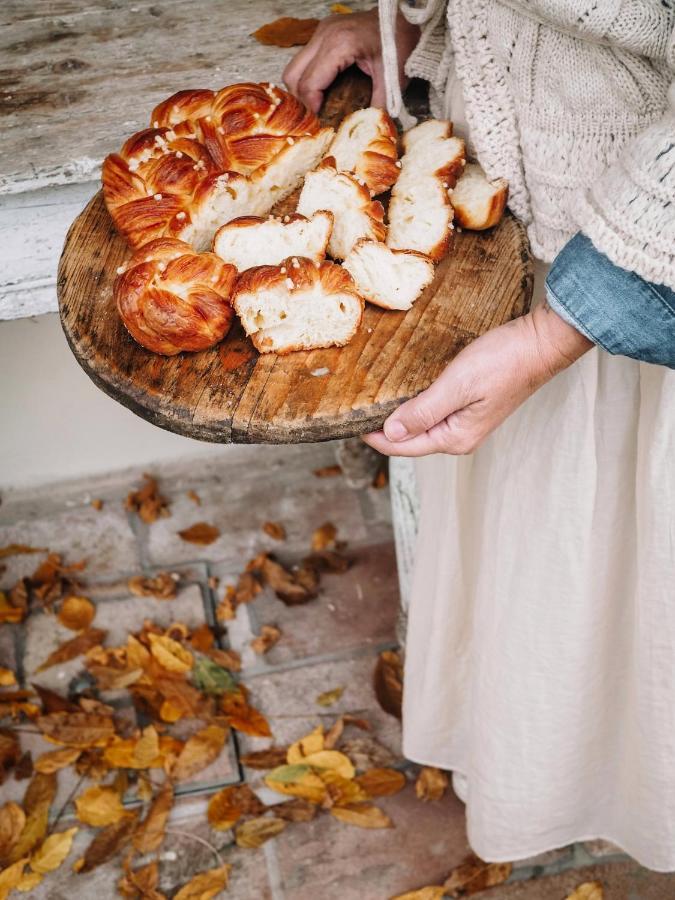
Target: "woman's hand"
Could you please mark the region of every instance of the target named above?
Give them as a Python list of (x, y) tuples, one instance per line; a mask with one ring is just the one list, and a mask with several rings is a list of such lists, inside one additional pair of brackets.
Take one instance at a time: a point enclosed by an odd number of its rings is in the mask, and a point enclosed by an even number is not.
[[(385, 90), (378, 14), (376, 9), (365, 13), (339, 14), (322, 19), (309, 43), (299, 51), (284, 70), (283, 77), (288, 89), (317, 114), (322, 103), (324, 90), (331, 84), (339, 73), (354, 63), (373, 80), (371, 106), (385, 107)], [(419, 28), (408, 23), (399, 12), (396, 37), (401, 85), (405, 85), (404, 64), (419, 39)]]
[(592, 342), (556, 314), (546, 303), (527, 315), (484, 334), (462, 350), (428, 389), (400, 406), (385, 422), (383, 431), (366, 436), (365, 442), (383, 454), (416, 457), (434, 453), (465, 454), (473, 452), (507, 417), (542, 385), (571, 364), (593, 346)]

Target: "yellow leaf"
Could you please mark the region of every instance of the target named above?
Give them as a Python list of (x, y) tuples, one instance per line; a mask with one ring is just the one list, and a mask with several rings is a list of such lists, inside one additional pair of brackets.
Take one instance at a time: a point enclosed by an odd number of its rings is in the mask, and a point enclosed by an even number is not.
[(365, 791), (355, 780), (344, 778), (334, 770), (328, 769), (315, 770), (327, 788), (327, 796), (321, 805), (325, 808), (331, 808), (335, 806), (348, 806), (367, 801), (369, 797)]
[(210, 725), (190, 737), (183, 747), (174, 764), (171, 771), (171, 777), (177, 780), (185, 780), (208, 766), (218, 757), (224, 745), (227, 733), (222, 727)]
[(392, 898), (390, 900), (441, 900), (444, 896), (444, 886), (427, 886)]
[(227, 887), (228, 879), (231, 866), (225, 863), (223, 866), (198, 874), (194, 877), (175, 894), (173, 900), (212, 900), (221, 891)]
[(157, 758), (160, 752), (158, 735), (154, 726), (150, 725), (143, 730), (142, 735), (135, 746), (132, 755), (134, 763), (134, 768), (139, 768), (141, 769), (150, 767)]
[(110, 744), (105, 748), (103, 755), (104, 760), (111, 766), (115, 768), (131, 768), (135, 769), (156, 768), (162, 768), (166, 757), (179, 751), (182, 745), (179, 741), (166, 734), (158, 738), (157, 753), (154, 758), (149, 759), (150, 741), (145, 745), (147, 756), (143, 749), (139, 757), (136, 752), (138, 746), (143, 739), (129, 738), (125, 739), (114, 737)]
[(317, 704), (326, 707), (331, 706), (340, 699), (344, 691), (344, 687), (340, 686), (331, 690), (324, 692), (317, 696), (316, 700)]
[(282, 818), (262, 816), (248, 820), (243, 823), (236, 828), (235, 835), (236, 844), (242, 848), (253, 849), (261, 847), (265, 842), (279, 834), (286, 827), (286, 823)]
[(511, 873), (513, 867), (511, 863), (487, 863), (474, 855), (470, 855), (465, 861), (453, 869), (444, 884), (444, 891), (452, 897), (476, 894), (486, 889), (500, 884), (507, 880)]
[(334, 14), (349, 14), (353, 12), (352, 8), (344, 4), (340, 3), (335, 3), (330, 6), (330, 12)]
[(150, 651), (152, 655), (162, 667), (171, 672), (184, 673), (192, 669), (194, 661), (193, 655), (179, 643), (165, 635), (158, 635), (149, 633)]
[(603, 900), (604, 896), (604, 890), (602, 884), (597, 881), (581, 883), (565, 900)]
[(423, 801), (435, 801), (441, 799), (448, 785), (448, 775), (443, 771), (434, 767), (423, 767), (421, 770), (415, 785), (416, 796)]
[(69, 595), (64, 600), (61, 606), (58, 616), (59, 621), (66, 627), (74, 631), (80, 631), (88, 628), (95, 616), (96, 609), (93, 603), (86, 597), (74, 595)]
[(322, 725), (319, 725), (309, 734), (290, 745), (287, 754), (287, 763), (294, 764), (302, 762), (305, 756), (320, 751), (324, 749), (324, 730)]
[(168, 723), (174, 723), (182, 718), (184, 714), (184, 711), (167, 700), (163, 700), (159, 711), (159, 715), (162, 721)]
[(43, 878), (42, 874), (34, 872), (26, 872), (22, 877), (20, 881), (16, 886), (16, 890), (23, 892), (33, 891), (41, 882)]
[(318, 804), (322, 803), (326, 795), (326, 786), (320, 777), (312, 771), (310, 767), (302, 764), (294, 764), (277, 767), (265, 777), (264, 781), (272, 789), (282, 794), (303, 798)]
[(344, 778), (349, 780), (353, 778), (355, 774), (355, 769), (348, 757), (338, 751), (332, 750), (321, 750), (304, 757), (302, 761), (304, 764), (326, 769), (334, 770)]
[(29, 854), (44, 838), (47, 831), (50, 808), (57, 790), (57, 774), (46, 774), (35, 772), (26, 790), (23, 801), (23, 808), (26, 816), (25, 823), (18, 840), (12, 848), (8, 861), (13, 863)]
[(75, 799), (76, 813), (79, 820), (85, 824), (98, 827), (114, 824), (118, 822), (125, 814), (118, 792), (114, 788), (95, 785), (89, 788)]
[(394, 827), (392, 821), (384, 811), (374, 805), (366, 804), (357, 804), (346, 807), (335, 807), (331, 808), (330, 813), (339, 820), (362, 828), (373, 829), (389, 828)]
[(11, 669), (0, 667), (0, 686), (5, 687), (15, 685), (17, 684), (15, 674)]
[(48, 774), (59, 770), (75, 762), (83, 751), (79, 748), (68, 748), (44, 753), (35, 761), (34, 766), (36, 771)]
[(77, 826), (62, 832), (51, 834), (33, 854), (30, 861), (30, 868), (36, 873), (43, 875), (58, 868), (69, 854), (74, 836), (78, 830)]
[(5, 859), (13, 848), (22, 832), (26, 821), (26, 816), (21, 806), (14, 802), (7, 802), (0, 810), (0, 859)]
[(261, 27), (251, 35), (261, 44), (279, 47), (288, 47), (304, 45), (309, 41), (319, 23), (319, 19), (300, 19), (292, 17), (282, 17)]
[(374, 768), (366, 771), (355, 779), (363, 788), (370, 797), (385, 796), (391, 795), (397, 793), (406, 786), (406, 776), (401, 772), (397, 770), (389, 768)]
[(138, 852), (144, 854), (156, 851), (164, 840), (166, 824), (174, 801), (174, 794), (172, 782), (167, 779), (156, 795), (148, 811), (146, 818), (138, 826), (133, 837), (133, 845)]
[(18, 860), (0, 872), (0, 900), (6, 900), (10, 892), (16, 888), (22, 879), (24, 867), (28, 861), (27, 857)]
[(208, 820), (210, 825), (214, 830), (223, 831), (233, 827), (243, 814), (256, 814), (264, 811), (264, 806), (247, 784), (225, 787), (211, 797), (208, 806)]

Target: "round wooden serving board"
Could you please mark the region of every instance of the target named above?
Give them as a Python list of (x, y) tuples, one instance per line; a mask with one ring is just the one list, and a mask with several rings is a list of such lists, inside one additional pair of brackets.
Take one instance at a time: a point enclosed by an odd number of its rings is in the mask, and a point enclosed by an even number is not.
[[(284, 356), (257, 353), (238, 323), (221, 344), (210, 350), (167, 358), (151, 353), (134, 342), (121, 323), (111, 296), (116, 270), (131, 254), (124, 240), (116, 233), (99, 191), (69, 229), (59, 268), (58, 289), (61, 320), (69, 345), (82, 368), (102, 390), (146, 420), (171, 431), (202, 440), (225, 443), (293, 443), (343, 438), (378, 430), (392, 410), (427, 387), (464, 346), (484, 332), (526, 312), (532, 292), (531, 256), (523, 227), (509, 214), (496, 228), (484, 233), (458, 232), (449, 256), (438, 267), (435, 280), (407, 313), (382, 310), (368, 304), (359, 330), (347, 347), (294, 353)], [(362, 79), (342, 80), (330, 95), (322, 118), (332, 123), (369, 101)]]

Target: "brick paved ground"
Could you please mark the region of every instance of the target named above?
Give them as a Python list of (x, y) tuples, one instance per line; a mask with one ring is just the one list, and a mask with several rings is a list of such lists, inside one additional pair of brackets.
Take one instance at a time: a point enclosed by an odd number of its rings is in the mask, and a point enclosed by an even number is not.
[[(415, 767), (400, 757), (400, 723), (380, 709), (372, 691), (372, 670), (379, 651), (394, 646), (398, 596), (387, 490), (351, 491), (340, 477), (317, 480), (311, 471), (334, 461), (334, 446), (291, 447), (254, 449), (249, 462), (185, 464), (158, 469), (162, 490), (171, 502), (172, 516), (147, 526), (124, 510), (123, 499), (140, 478), (140, 472), (4, 498), (0, 511), (0, 546), (15, 542), (51, 548), (69, 561), (87, 559), (87, 593), (97, 604), (96, 626), (109, 629), (109, 642), (118, 643), (147, 617), (164, 624), (179, 620), (194, 625), (213, 615), (209, 577), (218, 576), (221, 586), (233, 582), (246, 560), (262, 550), (274, 549), (289, 564), (306, 554), (311, 532), (329, 518), (337, 525), (355, 561), (348, 574), (324, 576), (320, 598), (306, 605), (289, 609), (267, 592), (240, 610), (229, 628), (229, 644), (243, 656), (242, 676), (256, 704), (270, 720), (277, 745), (294, 740), (313, 728), (325, 712), (314, 700), (320, 692), (342, 685), (346, 690), (330, 712), (357, 711), (373, 724), (373, 735), (410, 779), (402, 793), (379, 802), (395, 822), (394, 830), (365, 831), (323, 815), (311, 822), (293, 824), (258, 851), (235, 847), (230, 832), (211, 832), (205, 819), (206, 799), (213, 787), (246, 779), (269, 801), (269, 791), (261, 786), (261, 772), (241, 769), (236, 755), (267, 746), (270, 740), (241, 737), (189, 786), (176, 803), (161, 856), (161, 890), (169, 895), (193, 873), (216, 864), (211, 845), (234, 868), (227, 896), (248, 900), (381, 900), (426, 884), (438, 883), (468, 854), (463, 806), (450, 790), (438, 803), (423, 803), (414, 796)], [(651, 874), (603, 842), (591, 842), (518, 863), (509, 884), (484, 893), (495, 900), (562, 900), (580, 881), (599, 879), (605, 886), (605, 900), (664, 900), (675, 897), (675, 876)], [(82, 667), (78, 660), (35, 674), (35, 667), (69, 634), (51, 617), (37, 614), (21, 626), (0, 627), (0, 664), (18, 669), (26, 682), (36, 681), (63, 693)], [(85, 876), (71, 874), (68, 863), (31, 893), (31, 897), (64, 900), (114, 897), (120, 869), (112, 862)], [(125, 584), (130, 575), (159, 569), (181, 572), (183, 585), (176, 599), (169, 602), (130, 597)], [(181, 541), (176, 532), (198, 521), (207, 521), (220, 528), (221, 538), (204, 549)], [(283, 639), (264, 658), (251, 653), (250, 640), (269, 622), (282, 628)], [(35, 569), (35, 556), (10, 557), (0, 588)], [(280, 545), (259, 530), (267, 519), (285, 524), (289, 538)], [(21, 799), (26, 784), (10, 778), (0, 789), (0, 800)], [(58, 805), (67, 798), (75, 783), (66, 771), (61, 772)], [(46, 747), (39, 737), (27, 735), (24, 744), (37, 754)], [(70, 861), (92, 837), (81, 828)], [(203, 500), (200, 508), (186, 496), (186, 490), (195, 490)], [(89, 505), (94, 496), (104, 500), (101, 512)]]

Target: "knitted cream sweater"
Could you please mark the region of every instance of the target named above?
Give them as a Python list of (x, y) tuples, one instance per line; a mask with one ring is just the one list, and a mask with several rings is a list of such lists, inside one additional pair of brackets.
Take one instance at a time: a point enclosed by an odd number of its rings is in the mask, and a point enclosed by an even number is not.
[[(405, 18), (422, 26), (421, 39), (406, 65), (407, 74), (428, 80), (433, 114), (443, 117), (452, 115), (445, 106), (449, 79), (454, 68), (460, 80), (475, 155), (491, 177), (505, 176), (510, 181), (510, 208), (526, 224), (535, 256), (550, 262), (573, 234), (581, 229), (616, 265), (636, 272), (647, 280), (675, 288), (675, 0), (426, 0), (417, 0), (416, 5), (401, 4)], [(409, 120), (398, 87), (393, 29), (398, 0), (379, 0), (388, 104), (405, 126)]]

